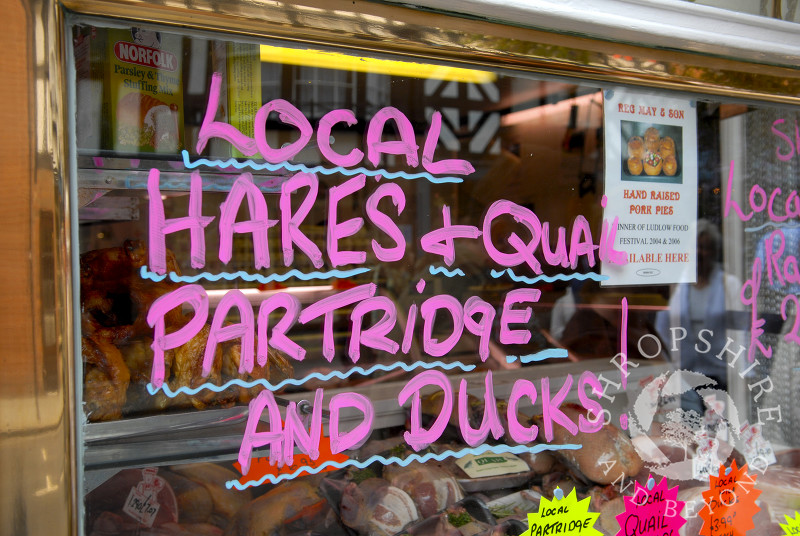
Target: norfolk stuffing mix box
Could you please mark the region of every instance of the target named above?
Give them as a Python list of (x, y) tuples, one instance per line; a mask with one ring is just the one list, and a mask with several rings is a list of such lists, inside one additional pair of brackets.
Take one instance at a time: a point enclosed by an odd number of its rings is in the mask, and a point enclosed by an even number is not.
[(180, 37), (137, 27), (128, 30), (106, 29), (106, 89), (105, 96), (109, 118), (108, 148), (121, 152), (149, 152), (175, 154), (183, 147), (183, 118), (182, 55), (182, 41)]

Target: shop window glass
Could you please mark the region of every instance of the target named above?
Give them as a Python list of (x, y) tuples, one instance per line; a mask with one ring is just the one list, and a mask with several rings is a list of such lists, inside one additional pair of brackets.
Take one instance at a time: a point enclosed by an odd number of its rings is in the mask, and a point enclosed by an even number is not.
[[(715, 472), (714, 461), (748, 463), (764, 480), (761, 523), (774, 525), (796, 505), (797, 406), (797, 232), (797, 112), (792, 108), (614, 86), (602, 83), (315, 49), (297, 43), (241, 41), (163, 28), (80, 21), (71, 26), (75, 132), (70, 137), (75, 173), (77, 310), (78, 370), (86, 534), (132, 534), (143, 527), (196, 533), (374, 533), (372, 513), (348, 511), (350, 502), (391, 495), (395, 515), (379, 534), (423, 531), (428, 523), (453, 523), (466, 509), (481, 534), (502, 522), (504, 534), (521, 534), (542, 497), (575, 488), (602, 517), (596, 526), (615, 535), (613, 508), (649, 470), (696, 489)], [(272, 430), (301, 429), (292, 470), (269, 464), (269, 456), (294, 450), (265, 434)], [(436, 503), (385, 487), (417, 476), (437, 489)], [(498, 475), (467, 470), (466, 455), (505, 467)], [(443, 459), (405, 467), (387, 460), (428, 453)], [(335, 470), (321, 475), (286, 474), (325, 461)], [(386, 480), (361, 482), (365, 460), (379, 459), (369, 469)], [(539, 437), (526, 437), (536, 423)]]

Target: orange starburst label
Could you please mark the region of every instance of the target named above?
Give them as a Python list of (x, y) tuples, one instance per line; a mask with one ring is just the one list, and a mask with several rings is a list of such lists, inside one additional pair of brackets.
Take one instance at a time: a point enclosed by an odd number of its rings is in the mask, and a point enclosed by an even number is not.
[(699, 514), (703, 521), (703, 526), (699, 532), (700, 536), (744, 536), (748, 530), (754, 528), (753, 517), (760, 509), (755, 502), (762, 491), (755, 489), (755, 477), (747, 473), (748, 468), (746, 464), (739, 469), (734, 460), (730, 468), (720, 465), (719, 476), (710, 475), (710, 489), (702, 493), (705, 504)]

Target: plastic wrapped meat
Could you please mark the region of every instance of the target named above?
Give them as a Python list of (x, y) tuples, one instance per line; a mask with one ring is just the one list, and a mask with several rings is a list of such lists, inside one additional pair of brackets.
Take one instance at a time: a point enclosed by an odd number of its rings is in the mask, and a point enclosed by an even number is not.
[[(606, 536), (614, 536), (620, 532), (620, 527), (616, 517), (625, 511), (625, 506), (623, 497), (617, 497), (605, 503), (598, 509), (600, 513), (597, 524), (595, 522), (595, 528), (599, 530)], [(593, 506), (591, 510), (596, 510)]]
[(756, 475), (757, 487), (762, 490), (760, 501), (768, 503), (773, 514), (773, 518), (783, 523), (785, 514), (793, 518), (796, 511), (800, 509), (800, 469), (778, 465), (771, 465), (763, 475)]
[[(610, 484), (617, 482), (619, 478), (629, 478), (638, 474), (644, 466), (628, 435), (609, 423), (594, 433), (579, 432), (573, 437), (566, 428), (555, 425), (553, 439), (550, 443), (555, 445), (572, 443), (584, 445), (583, 449), (559, 451), (559, 456), (570, 466), (595, 483)], [(568, 403), (560, 406), (559, 410), (565, 414), (572, 422), (577, 423), (580, 416), (588, 419), (587, 411), (579, 405)], [(539, 426), (539, 440), (545, 441), (541, 416), (533, 419)]]
[(358, 484), (351, 482), (346, 485), (342, 493), (340, 508), (340, 514), (342, 522), (349, 527), (354, 529), (364, 536), (390, 536), (398, 532), (409, 523), (418, 519), (418, 512), (414, 503), (407, 493), (381, 478), (369, 478)]
[(425, 519), (406, 528), (409, 535), (414, 536), (490, 536), (494, 525), (494, 520), (491, 513), (482, 502), (473, 498), (469, 498), (457, 504), (452, 505), (437, 515)]
[(449, 522), (447, 514), (441, 514), (437, 516), (429, 518), (409, 529), (408, 532), (411, 536), (462, 536), (460, 531)]
[(416, 506), (421, 517), (426, 518), (462, 499), (463, 493), (460, 486), (454, 477), (443, 469), (433, 464), (425, 464), (414, 462), (405, 467), (395, 465), (387, 466), (384, 470), (383, 475), (392, 485), (401, 489), (409, 495)]
[(222, 529), (213, 525), (204, 523), (194, 523), (180, 524), (171, 522), (147, 528), (129, 518), (109, 512), (103, 512), (95, 523), (90, 536), (223, 536)]
[(490, 535), (492, 528), (490, 525), (479, 521), (472, 520), (458, 527), (454, 526), (450, 520), (448, 514), (443, 513), (428, 519), (408, 531), (411, 536), (465, 536)]
[(591, 506), (594, 511), (600, 511), (603, 506), (619, 496), (618, 490), (614, 485), (609, 485), (604, 487), (600, 486), (593, 486), (589, 491), (589, 495), (591, 499)]
[(214, 510), (214, 504), (211, 495), (205, 487), (201, 484), (178, 474), (162, 468), (159, 472), (159, 476), (165, 480), (172, 488), (176, 497), (180, 524), (195, 523), (205, 523), (209, 521)]
[(242, 507), (249, 502), (252, 496), (249, 490), (240, 491), (226, 488), (226, 482), (237, 479), (239, 475), (231, 470), (213, 463), (196, 463), (170, 467), (173, 472), (201, 485), (207, 490), (211, 500), (213, 511), (209, 513), (211, 521), (221, 526), (225, 526), (233, 515)]
[(480, 534), (489, 533), (491, 529), (492, 524), (477, 519), (472, 515), (462, 506), (456, 506), (451, 508), (445, 513), (448, 523), (457, 529), (461, 536), (474, 536)]
[[(85, 520), (87, 530), (96, 535), (132, 533), (146, 529), (153, 530), (162, 525), (179, 521), (178, 503), (172, 488), (164, 479), (158, 476), (156, 468), (126, 469), (120, 471), (86, 495)], [(151, 515), (135, 515), (143, 512), (151, 513)]]
[(535, 488), (518, 491), (502, 497), (497, 498), (487, 503), (486, 506), (494, 517), (498, 519), (508, 518), (513, 516), (519, 519), (527, 519), (527, 513), (538, 511), (540, 502), (542, 496), (539, 489)]
[(225, 533), (228, 536), (274, 536), (298, 533), (312, 529), (327, 535), (342, 534), (342, 530), (336, 523), (335, 514), (328, 503), (319, 493), (318, 479), (304, 478), (279, 484), (264, 495), (254, 500), (239, 511)]
[(558, 463), (556, 457), (553, 453), (546, 451), (536, 453), (524, 453), (517, 455), (527, 463), (535, 475), (544, 475), (549, 473)]

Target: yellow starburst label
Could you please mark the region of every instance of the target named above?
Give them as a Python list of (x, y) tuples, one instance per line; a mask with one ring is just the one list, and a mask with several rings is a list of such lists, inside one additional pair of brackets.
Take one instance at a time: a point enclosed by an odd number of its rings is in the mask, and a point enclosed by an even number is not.
[(590, 504), (590, 497), (578, 502), (574, 488), (566, 497), (557, 487), (553, 502), (542, 496), (538, 513), (528, 513), (529, 529), (519, 536), (548, 536), (563, 535), (602, 536), (602, 533), (594, 528), (594, 524), (599, 516), (599, 513), (590, 513), (588, 509)]
[(784, 531), (786, 535), (793, 536), (800, 535), (800, 513), (795, 512), (795, 517), (791, 519), (788, 515), (784, 515), (787, 522), (786, 524), (780, 524), (780, 526)]

